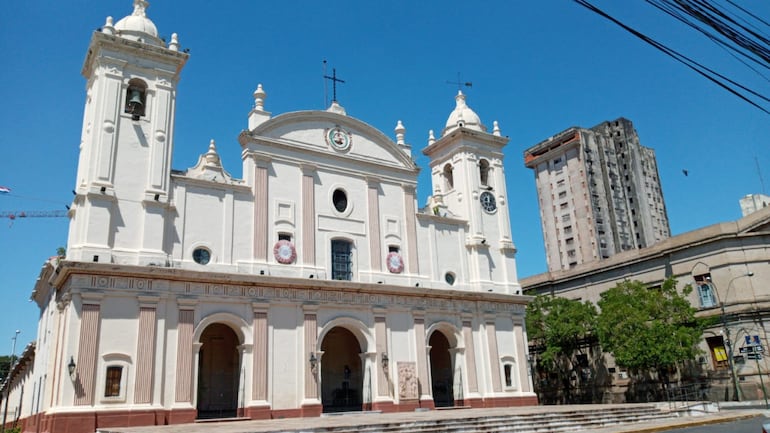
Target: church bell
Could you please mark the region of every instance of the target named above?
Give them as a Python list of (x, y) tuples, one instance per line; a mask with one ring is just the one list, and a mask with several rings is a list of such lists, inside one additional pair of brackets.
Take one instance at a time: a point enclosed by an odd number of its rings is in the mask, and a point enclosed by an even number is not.
[(132, 120), (139, 120), (140, 116), (144, 114), (143, 110), (142, 93), (140, 89), (134, 88), (129, 88), (130, 96), (126, 108), (126, 112), (132, 114)]

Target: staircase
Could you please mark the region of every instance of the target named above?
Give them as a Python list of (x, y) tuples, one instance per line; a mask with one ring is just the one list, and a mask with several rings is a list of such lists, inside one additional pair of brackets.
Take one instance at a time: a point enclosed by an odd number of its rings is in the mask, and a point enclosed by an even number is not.
[(471, 410), (443, 411), (447, 416), (416, 419), (414, 415), (405, 413), (403, 419), (386, 422), (373, 416), (370, 423), (361, 423), (356, 425), (322, 426), (293, 429), (275, 430), (275, 432), (292, 433), (319, 433), (323, 432), (346, 433), (385, 433), (389, 432), (460, 433), (498, 432), (513, 433), (543, 433), (572, 432), (589, 429), (596, 429), (616, 425), (655, 421), (676, 418), (675, 414), (663, 411), (652, 405), (638, 405), (613, 407), (603, 405), (595, 408), (585, 406), (575, 409), (561, 410), (559, 406), (554, 406), (552, 411), (539, 411), (529, 414), (518, 413), (507, 415), (501, 411), (495, 414), (478, 416)]

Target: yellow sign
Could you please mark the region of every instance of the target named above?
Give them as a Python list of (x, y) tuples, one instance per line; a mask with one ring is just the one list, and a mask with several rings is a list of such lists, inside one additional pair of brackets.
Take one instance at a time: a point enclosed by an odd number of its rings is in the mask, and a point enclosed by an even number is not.
[(714, 356), (717, 362), (727, 361), (728, 359), (727, 354), (724, 347), (717, 347), (713, 348)]

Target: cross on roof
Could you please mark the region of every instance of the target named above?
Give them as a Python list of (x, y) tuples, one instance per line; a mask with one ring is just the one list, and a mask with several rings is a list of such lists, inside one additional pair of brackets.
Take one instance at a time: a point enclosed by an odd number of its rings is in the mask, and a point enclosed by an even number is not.
[(345, 81), (336, 77), (336, 68), (333, 68), (333, 72), (332, 76), (324, 75), (324, 78), (327, 79), (331, 80), (333, 84), (333, 102), (337, 102), (336, 93), (336, 88), (337, 82), (341, 83), (345, 83)]
[(458, 71), (457, 76), (457, 81), (447, 81), (447, 84), (454, 84), (458, 86), (458, 91), (462, 90), (462, 86), (468, 87), (472, 87), (472, 82), (468, 81), (464, 83), (461, 79), (461, 75)]

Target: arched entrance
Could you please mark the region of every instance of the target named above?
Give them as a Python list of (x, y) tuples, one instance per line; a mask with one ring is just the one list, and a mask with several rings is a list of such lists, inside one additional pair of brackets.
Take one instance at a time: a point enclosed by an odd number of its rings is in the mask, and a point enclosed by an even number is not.
[(228, 326), (220, 323), (214, 323), (205, 328), (200, 338), (201, 347), (199, 354), (197, 400), (198, 419), (234, 417), (237, 415), (239, 374), (239, 353), (237, 347), (239, 343), (238, 335)]
[(429, 340), (430, 350), (430, 363), (432, 383), (432, 391), (435, 407), (449, 407), (454, 406), (454, 397), (453, 384), (454, 380), (452, 362), (450, 351), (450, 344), (446, 336), (441, 331), (435, 331), (431, 336)]
[(333, 328), (324, 336), (321, 347), (323, 353), (321, 365), (321, 392), (323, 412), (337, 412), (362, 411), (363, 379), (364, 375), (362, 369), (361, 348), (358, 340), (352, 332), (342, 327), (337, 326)]

